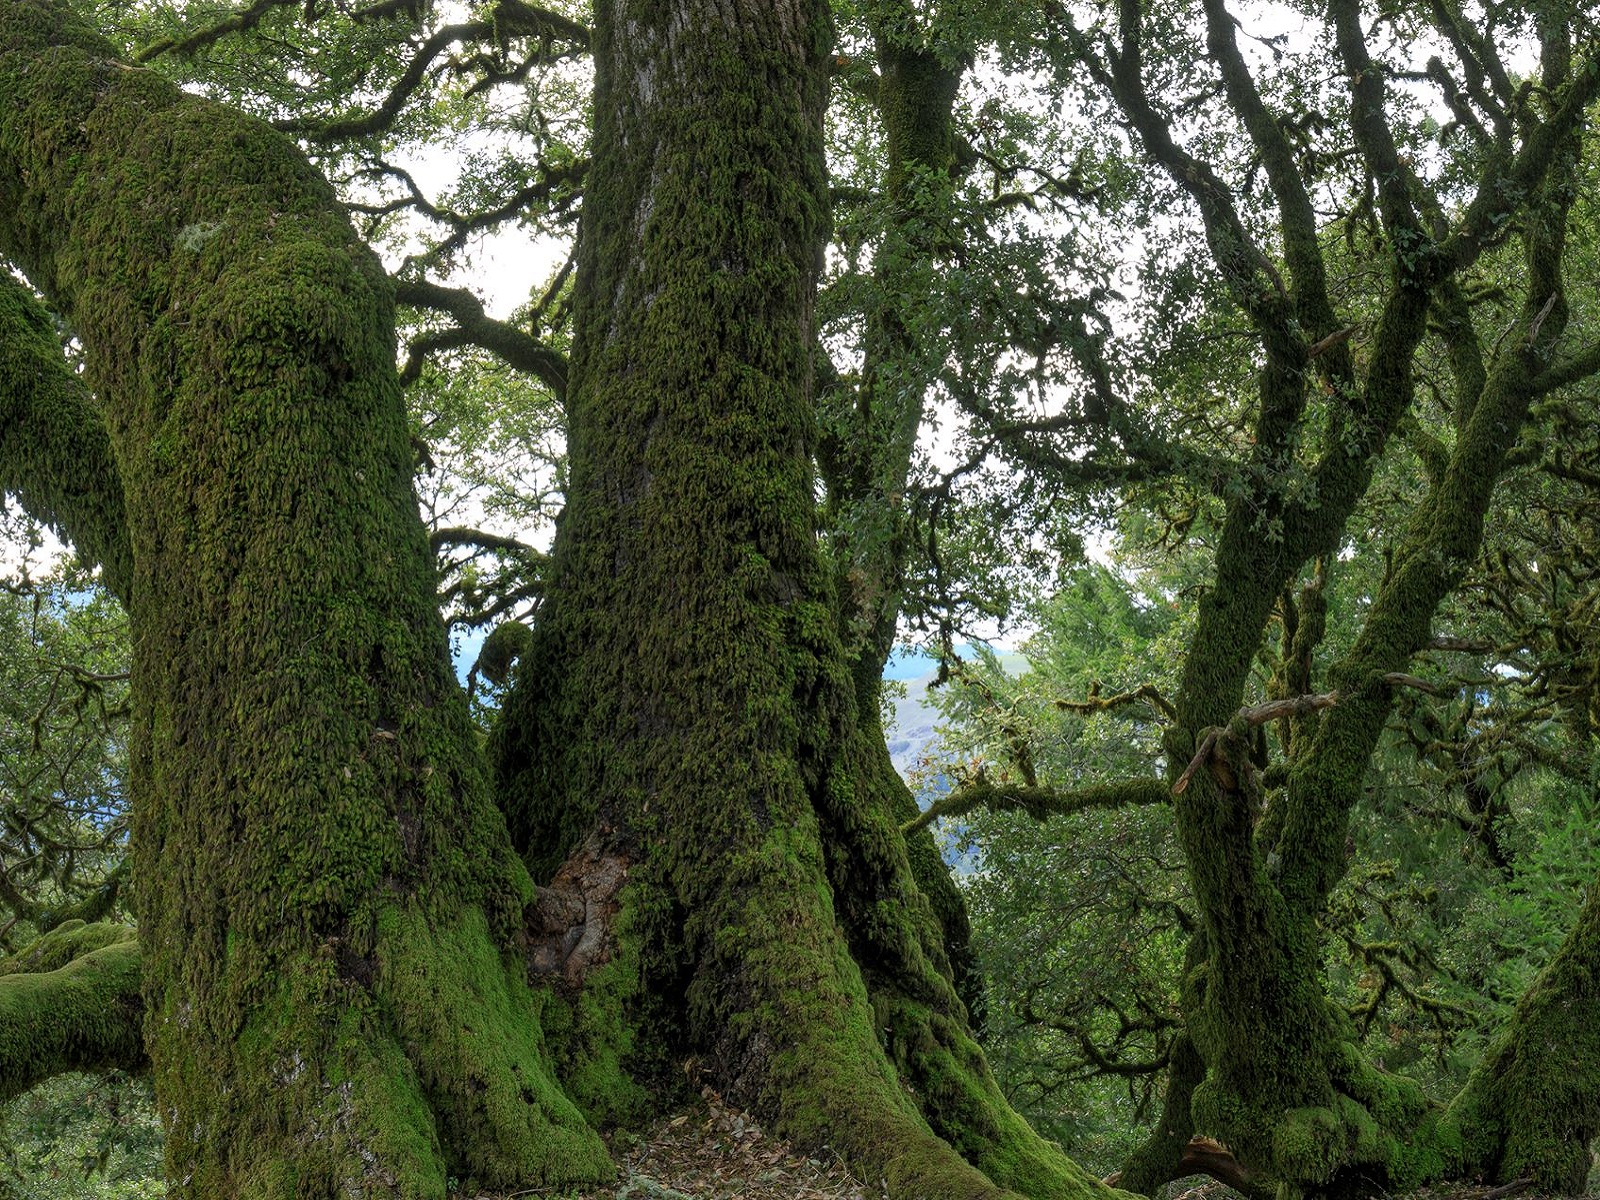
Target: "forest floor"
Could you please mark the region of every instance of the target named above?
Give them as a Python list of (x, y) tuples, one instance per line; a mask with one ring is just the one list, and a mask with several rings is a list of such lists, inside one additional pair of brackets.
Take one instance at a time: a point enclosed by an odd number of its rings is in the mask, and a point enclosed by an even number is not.
[(456, 1200), (875, 1200), (880, 1194), (852, 1176), (835, 1157), (802, 1154), (780, 1140), (767, 1136), (750, 1116), (725, 1104), (715, 1090), (705, 1087), (698, 1106), (661, 1120), (642, 1135), (617, 1132), (609, 1141), (619, 1169), (616, 1181), (603, 1187), (577, 1192), (518, 1191), (509, 1193), (462, 1193)]
[[(618, 1165), (618, 1180), (603, 1187), (576, 1192), (520, 1191), (509, 1193), (462, 1193), (456, 1200), (878, 1200), (885, 1193), (854, 1177), (836, 1157), (807, 1155), (764, 1133), (750, 1116), (726, 1104), (713, 1089), (703, 1088), (700, 1105), (661, 1120), (642, 1135), (622, 1133), (612, 1135), (611, 1148)], [(1383, 1193), (1382, 1200), (1553, 1200), (1523, 1187), (1456, 1184), (1432, 1187), (1401, 1198)], [(1197, 1177), (1170, 1185), (1163, 1192), (1164, 1200), (1243, 1200), (1239, 1193), (1211, 1179)], [(1597, 1196), (1561, 1200), (1600, 1200)]]

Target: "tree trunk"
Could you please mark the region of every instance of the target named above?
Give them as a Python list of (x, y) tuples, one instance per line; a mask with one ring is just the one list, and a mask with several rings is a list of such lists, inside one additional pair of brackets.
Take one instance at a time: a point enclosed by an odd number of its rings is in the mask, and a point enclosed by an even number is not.
[(1520, 1001), (1511, 1021), (1474, 1069), (1463, 1091), (1453, 1100), (1443, 1120), (1441, 1141), (1460, 1174), (1490, 1179), (1534, 1178), (1540, 1191), (1558, 1195), (1582, 1194), (1592, 1166), (1589, 1148), (1600, 1134), (1600, 925), (1600, 888), (1591, 887), (1578, 921), (1550, 963)]
[[(823, 1), (612, 0), (597, 9), (595, 151), (581, 237), (569, 442), (571, 482), (547, 599), (494, 742), (509, 821), (536, 874), (562, 889), (599, 876), (604, 860), (627, 869), (610, 923), (611, 959), (589, 978), (572, 1027), (578, 1056), (634, 1071), (692, 1052), (721, 1091), (809, 1146), (826, 1141), (895, 1196), (1087, 1195), (1099, 1186), (1030, 1131), (1002, 1100), (970, 1035), (944, 967), (939, 930), (913, 881), (888, 790), (877, 787), (839, 631), (831, 570), (815, 539), (812, 299), (826, 221), (821, 131), (831, 33)], [(584, 1101), (600, 1109), (627, 1089), (598, 1071)], [(629, 1028), (608, 1027), (596, 1007), (626, 1006)]]
[[(860, 784), (882, 794), (889, 810), (902, 825), (918, 816), (917, 803), (884, 749), (880, 713), (884, 668), (893, 649), (905, 596), (907, 562), (914, 536), (907, 496), (927, 399), (940, 358), (947, 350), (944, 339), (915, 331), (914, 307), (936, 278), (941, 236), (953, 199), (953, 110), (965, 64), (952, 64), (905, 28), (890, 28), (911, 14), (897, 5), (879, 13), (875, 26), (878, 71), (875, 96), (884, 140), (885, 171), (882, 186), (886, 231), (874, 259), (874, 294), (866, 314), (862, 374), (829, 421), (837, 427), (818, 455), (827, 489), (827, 514), (841, 612), (843, 641), (854, 685), (863, 752), (851, 771)], [(911, 833), (906, 846), (913, 878), (931, 905), (941, 931), (944, 958), (974, 1030), (985, 1020), (983, 991), (971, 945), (971, 927), (965, 904), (929, 828)]]
[(599, 1179), (612, 1169), (603, 1147), (549, 1077), (520, 962), (505, 956), (532, 890), (489, 797), (434, 605), (433, 567), (409, 482), (411, 451), (396, 377), (389, 287), (377, 260), (356, 240), (331, 192), (290, 143), (259, 122), (185, 94), (153, 73), (127, 67), (56, 0), (23, 0), (0, 7), (0, 246), (76, 325), (120, 465), (133, 552), (133, 849), (148, 1042), (174, 1197), (443, 1196), (447, 1172), (499, 1187)]

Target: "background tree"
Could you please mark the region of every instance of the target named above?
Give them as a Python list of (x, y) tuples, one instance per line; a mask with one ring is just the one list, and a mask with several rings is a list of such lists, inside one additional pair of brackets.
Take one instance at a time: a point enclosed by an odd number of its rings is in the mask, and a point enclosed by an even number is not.
[[(1583, 123), (1594, 85), (1582, 17), (1558, 6), (1532, 13), (1526, 30), (1478, 29), (1454, 9), (1396, 14), (1369, 32), (1357, 5), (1331, 5), (1322, 31), (1298, 57), (1269, 44), (1276, 66), (1269, 76), (1251, 63), (1234, 13), (1208, 2), (1190, 26), (1130, 5), (1083, 14), (1052, 8), (1065, 49), (1094, 79), (1090, 102), (1109, 106), (1203, 224), (1213, 275), (1248, 328), (1257, 369), (1239, 453), (1215, 464), (1215, 575), (1199, 606), (1164, 746), (1178, 834), (1187, 860), (1203, 938), (1183, 997), (1187, 1028), (1204, 1070), (1170, 1086), (1162, 1131), (1122, 1178), (1145, 1189), (1176, 1170), (1190, 1131), (1223, 1139), (1250, 1173), (1314, 1191), (1337, 1186), (1342, 1172), (1401, 1183), (1450, 1169), (1535, 1174), (1553, 1186), (1577, 1187), (1578, 1150), (1594, 1133), (1593, 1117), (1522, 1057), (1483, 1067), (1434, 1137), (1421, 1094), (1372, 1071), (1322, 990), (1319, 920), (1344, 869), (1350, 816), (1411, 658), (1431, 642), (1433, 616), (1479, 551), (1484, 512), (1534, 403), (1593, 371), (1593, 354), (1565, 303), (1568, 233), (1583, 181)], [(1447, 371), (1442, 389), (1454, 421), (1414, 511), (1390, 542), (1389, 564), (1355, 640), (1323, 668), (1307, 656), (1321, 637), (1293, 590), (1316, 561), (1332, 562), (1391, 439), (1416, 420), (1415, 399), (1431, 358)], [(1297, 619), (1276, 694), (1304, 698), (1272, 757), (1253, 727), (1276, 709), (1247, 707), (1261, 643), (1281, 598), (1283, 620)], [(1580, 968), (1586, 921), (1534, 991), (1548, 998), (1518, 1014), (1548, 1037), (1555, 1011), (1589, 1011)], [(1431, 89), (1451, 110), (1466, 148), (1439, 154), (1414, 143), (1399, 77)], [(1492, 343), (1478, 279), (1488, 269), (1513, 300), (1512, 332)], [(1394, 57), (1414, 20), (1450, 51), (1415, 75)], [(1500, 55), (1519, 33), (1541, 57), (1537, 82), (1514, 90)], [(1360, 229), (1375, 271), (1346, 274), (1338, 234)], [(1317, 66), (1331, 58), (1339, 85), (1316, 91)], [(1491, 253), (1510, 236), (1521, 249), (1521, 263)], [(1206, 113), (1193, 138), (1173, 114)]]

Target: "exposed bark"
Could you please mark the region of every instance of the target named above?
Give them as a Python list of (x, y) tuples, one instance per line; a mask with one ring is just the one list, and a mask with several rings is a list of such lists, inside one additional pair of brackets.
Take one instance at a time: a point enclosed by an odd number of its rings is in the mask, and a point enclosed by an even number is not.
[(504, 1186), (596, 1179), (612, 1170), (603, 1146), (550, 1078), (520, 961), (504, 957), (533, 891), (491, 803), (434, 604), (432, 560), (410, 487), (411, 453), (394, 364), (392, 297), (379, 263), (356, 239), (329, 188), (280, 134), (123, 63), (61, 3), (21, 0), (0, 10), (0, 246), (75, 324), (121, 470), (133, 557), (133, 842), (147, 1035), (174, 1197), (281, 1197), (341, 1194), (442, 1197), (447, 1173)]

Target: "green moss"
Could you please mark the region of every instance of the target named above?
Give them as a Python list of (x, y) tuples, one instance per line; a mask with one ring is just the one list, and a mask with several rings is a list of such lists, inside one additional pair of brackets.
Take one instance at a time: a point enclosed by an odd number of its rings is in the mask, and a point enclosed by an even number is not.
[(1575, 1194), (1583, 1188), (1589, 1169), (1588, 1147), (1600, 1133), (1600, 892), (1592, 888), (1578, 920), (1549, 964), (1523, 997), (1509, 1022), (1474, 1069), (1463, 1091), (1452, 1101), (1439, 1128), (1442, 1136), (1449, 1138), (1461, 1169), (1503, 1179), (1531, 1176), (1552, 1192)]
[(126, 603), (132, 584), (132, 564), (119, 471), (105, 423), (82, 380), (71, 370), (63, 354), (59, 334), (33, 295), (8, 273), (0, 272), (0, 490), (18, 497), (26, 513), (66, 536), (88, 561), (101, 563), (104, 584)]
[(1337, 1116), (1328, 1108), (1314, 1107), (1290, 1110), (1280, 1116), (1272, 1131), (1272, 1161), (1280, 1177), (1300, 1188), (1313, 1187), (1327, 1183), (1344, 1160), (1345, 1148), (1344, 1130)]
[(14, 957), (0, 961), (0, 1101), (8, 1100), (53, 1075), (68, 1071), (94, 1071), (112, 1068), (139, 1069), (145, 1064), (140, 1025), (141, 956), (132, 931), (123, 926), (77, 924), (74, 928), (60, 927)]
[(42, 973), (53, 971), (89, 953), (106, 947), (134, 941), (137, 933), (130, 927), (110, 922), (98, 922), (91, 924), (76, 919), (62, 922), (49, 932), (14, 954), (0, 960), (0, 976), (21, 972)]
[(1351, 1161), (1357, 1163), (1387, 1163), (1392, 1153), (1394, 1140), (1362, 1105), (1344, 1094), (1337, 1097), (1336, 1109), (1338, 1120), (1345, 1132)]
[(133, 557), (134, 708), (130, 749), (134, 861), (149, 1045), (174, 1197), (366, 1194), (441, 1198), (447, 1171), (507, 1186), (603, 1178), (612, 1170), (598, 1139), (551, 1080), (520, 964), (504, 959), (532, 889), (493, 802), (435, 608), (435, 570), (411, 491), (411, 447), (394, 365), (393, 300), (381, 263), (360, 243), (332, 192), (291, 142), (262, 123), (181, 91), (151, 71), (127, 69), (62, 3), (26, 0), (0, 7), (0, 191), (0, 246), (74, 323), (119, 467)]
[(1403, 1132), (1413, 1127), (1429, 1109), (1429, 1102), (1420, 1085), (1413, 1079), (1384, 1071), (1374, 1066), (1351, 1040), (1342, 1040), (1337, 1048), (1333, 1078), (1340, 1090), (1350, 1096), (1384, 1128), (1394, 1132)]
[(619, 909), (611, 926), (615, 949), (611, 958), (588, 974), (577, 997), (566, 997), (564, 989), (552, 989), (542, 993), (542, 1021), (556, 1069), (566, 1092), (593, 1126), (640, 1125), (652, 1106), (652, 1095), (637, 1077), (659, 1080), (664, 1072), (646, 1056), (652, 1051), (660, 1052), (665, 1040), (657, 1029), (654, 1043), (641, 1046), (640, 1024), (647, 1021), (648, 1001), (641, 993), (639, 957), (642, 941), (637, 911), (639, 888), (625, 886), (618, 899)]
[(485, 1187), (555, 1187), (610, 1177), (613, 1168), (607, 1151), (551, 1075), (531, 998), (517, 968), (494, 948), (481, 914), (467, 912), (454, 927), (444, 928), (398, 909), (383, 914), (376, 951), (377, 999), (385, 1006), (416, 1070), (450, 1164)]

